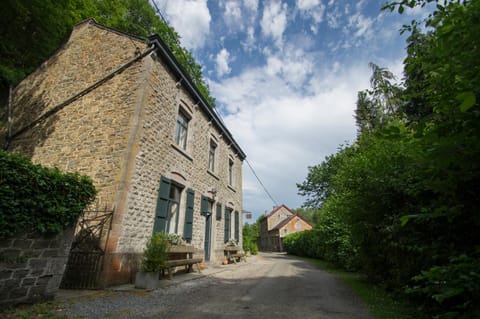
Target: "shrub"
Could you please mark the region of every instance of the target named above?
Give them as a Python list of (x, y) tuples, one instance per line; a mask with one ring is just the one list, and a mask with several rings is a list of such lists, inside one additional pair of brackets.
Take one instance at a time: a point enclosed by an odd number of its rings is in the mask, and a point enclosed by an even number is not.
[(158, 232), (151, 237), (147, 243), (142, 260), (141, 266), (141, 270), (145, 272), (157, 272), (162, 270), (166, 268), (167, 255), (167, 251), (169, 244), (169, 239), (168, 235), (162, 232)]
[(43, 234), (55, 234), (67, 227), (74, 225), (78, 217), (89, 203), (95, 199), (96, 191), (90, 178), (86, 176), (82, 176), (77, 173), (65, 173), (55, 168), (47, 168), (40, 165), (36, 165), (22, 155), (8, 153), (0, 149), (0, 238), (7, 238), (22, 232), (37, 232)]

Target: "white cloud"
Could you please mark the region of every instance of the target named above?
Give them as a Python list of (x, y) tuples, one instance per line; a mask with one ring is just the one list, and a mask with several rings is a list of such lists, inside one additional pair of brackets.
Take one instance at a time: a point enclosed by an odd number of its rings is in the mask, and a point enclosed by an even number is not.
[(368, 38), (372, 35), (371, 28), (373, 23), (372, 19), (368, 18), (363, 15), (359, 13), (357, 13), (349, 17), (349, 20), (348, 27), (354, 30), (353, 36), (357, 38), (360, 37), (364, 37)]
[(245, 8), (255, 15), (256, 15), (258, 8), (258, 0), (243, 0), (243, 5), (244, 3)]
[(181, 37), (182, 45), (192, 50), (202, 48), (210, 31), (210, 26), (211, 16), (207, 4), (207, 0), (154, 0), (160, 8), (162, 12), (165, 12), (168, 20)]
[(216, 62), (216, 67), (217, 77), (221, 77), (231, 72), (231, 69), (229, 65), (230, 57), (230, 55), (227, 49), (223, 48), (222, 49), (217, 55), (215, 60)]
[[(307, 173), (307, 167), (321, 162), (325, 156), (336, 152), (338, 145), (355, 138), (356, 132), (353, 115), (357, 92), (368, 87), (369, 70), (366, 62), (358, 61), (357, 65), (347, 65), (334, 62), (331, 67), (315, 70), (309, 82), (310, 94), (306, 95), (288, 85), (282, 70), (285, 61), (281, 57), (272, 55), (266, 66), (247, 69), (238, 76), (225, 79), (220, 82), (212, 82), (210, 86), (219, 103), (223, 106), (223, 118), (235, 138), (246, 152), (247, 158), (268, 189), (280, 204), (284, 203), (293, 208), (299, 207), (302, 203), (297, 194), (296, 184), (304, 180)], [(244, 170), (244, 208), (259, 213), (269, 209), (273, 204), (258, 184), (246, 164)], [(302, 52), (297, 52), (298, 58), (306, 55)]]
[(223, 18), (226, 24), (229, 29), (233, 30), (237, 29), (242, 30), (244, 26), (242, 19), (241, 3), (235, 0), (231, 0), (220, 3), (221, 7), (223, 7), (224, 12), (223, 13)]
[(283, 43), (283, 34), (287, 26), (287, 11), (288, 7), (287, 4), (280, 1), (271, 0), (270, 2), (265, 5), (262, 18), (260, 23), (263, 34), (268, 37), (272, 37), (277, 47), (282, 47)]
[(311, 30), (315, 35), (318, 31), (318, 26), (323, 20), (324, 13), (326, 7), (322, 4), (320, 0), (297, 0), (296, 4), (302, 15), (307, 18), (312, 18), (313, 22), (310, 27)]
[(326, 15), (327, 23), (330, 28), (335, 29), (339, 27), (340, 25), (340, 20), (342, 16), (342, 15), (338, 7), (334, 7), (336, 8), (333, 10), (327, 11)]
[(255, 48), (255, 30), (253, 26), (249, 26), (248, 28), (247, 26), (246, 38), (245, 40), (241, 42), (243, 48), (246, 52), (250, 52), (254, 50)]
[(265, 69), (268, 74), (281, 77), (287, 84), (292, 86), (297, 89), (300, 89), (305, 82), (312, 71), (313, 63), (308, 55), (299, 47), (289, 45), (281, 52), (274, 54), (266, 52), (267, 62)]

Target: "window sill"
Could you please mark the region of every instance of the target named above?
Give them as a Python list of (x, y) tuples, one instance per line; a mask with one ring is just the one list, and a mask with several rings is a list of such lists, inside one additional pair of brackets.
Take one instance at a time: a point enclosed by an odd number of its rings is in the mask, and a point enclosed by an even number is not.
[(211, 170), (207, 170), (207, 173), (213, 177), (217, 180), (220, 180), (218, 176), (212, 171)]
[(236, 192), (236, 190), (232, 187), (234, 186), (228, 185), (228, 187), (231, 191)]
[(175, 144), (172, 143), (171, 146), (185, 157), (189, 160), (193, 162), (193, 158), (184, 150)]

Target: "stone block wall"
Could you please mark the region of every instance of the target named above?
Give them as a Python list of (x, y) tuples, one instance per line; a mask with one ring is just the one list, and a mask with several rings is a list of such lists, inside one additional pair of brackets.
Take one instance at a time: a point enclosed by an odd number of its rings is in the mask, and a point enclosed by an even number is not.
[[(141, 252), (152, 233), (160, 178), (165, 176), (186, 189), (191, 188), (195, 191), (193, 233), (192, 243), (198, 251), (197, 257), (204, 257), (205, 224), (206, 218), (200, 214), (200, 204), (202, 195), (213, 199), (211, 260), (219, 263), (223, 259), (225, 206), (235, 211), (242, 212), (242, 161), (228, 141), (183, 87), (176, 85), (178, 80), (157, 56), (151, 62), (151, 74), (149, 78), (141, 119), (142, 124), (139, 134), (135, 159), (135, 166), (128, 194), (128, 214), (124, 214), (118, 248), (118, 252)], [(175, 143), (175, 130), (177, 116), (180, 108), (191, 116), (188, 133), (186, 150), (180, 149)], [(209, 143), (212, 138), (217, 143), (215, 171), (208, 170)], [(229, 186), (228, 177), (229, 158), (234, 162), (234, 177), (233, 184)], [(222, 220), (216, 220), (216, 203), (222, 203)], [(180, 215), (185, 211), (185, 196), (182, 196), (180, 204)], [(231, 224), (231, 239), (234, 235), (234, 216), (232, 213)], [(183, 234), (182, 216), (180, 217), (179, 234)], [(216, 190), (215, 196), (211, 193), (212, 188)], [(240, 213), (240, 228), (242, 223)], [(240, 229), (240, 242), (242, 235)]]
[(48, 300), (53, 298), (59, 287), (65, 268), (73, 237), (73, 228), (70, 228), (55, 236), (45, 237), (35, 234), (22, 235), (12, 238), (0, 240), (0, 305), (10, 305), (22, 303), (31, 303)]
[[(148, 239), (152, 234), (160, 177), (165, 176), (186, 189), (190, 188), (195, 191), (193, 234), (192, 243), (198, 251), (197, 257), (203, 257), (206, 219), (200, 213), (201, 196), (208, 196), (214, 200), (212, 222), (212, 260), (220, 259), (223, 254), (224, 239), (224, 215), (226, 206), (242, 213), (242, 160), (219, 127), (210, 119), (207, 113), (190, 94), (162, 58), (154, 54), (145, 57), (94, 90), (76, 100), (38, 125), (13, 140), (8, 150), (27, 154), (36, 163), (69, 171), (76, 171), (92, 178), (102, 200), (111, 204), (114, 214), (106, 250), (103, 278), (105, 286), (129, 281), (138, 255), (142, 253)], [(92, 22), (87, 21), (76, 26), (67, 43), (38, 69), (19, 84), (14, 93), (13, 104), (13, 133), (60, 103), (94, 83), (129, 61), (147, 48), (146, 42), (115, 31)], [(187, 150), (183, 151), (175, 145), (175, 127), (177, 115), (181, 106), (191, 114)], [(215, 171), (208, 171), (209, 142), (212, 138), (218, 143)], [(228, 181), (228, 168), (229, 158), (234, 162), (234, 180), (231, 186)], [(216, 202), (222, 203), (222, 218), (219, 222), (215, 218)], [(185, 196), (181, 195), (180, 212), (184, 214), (186, 205)], [(232, 213), (231, 226), (231, 239), (234, 235), (234, 219)], [(180, 216), (179, 231), (183, 235), (183, 220)]]

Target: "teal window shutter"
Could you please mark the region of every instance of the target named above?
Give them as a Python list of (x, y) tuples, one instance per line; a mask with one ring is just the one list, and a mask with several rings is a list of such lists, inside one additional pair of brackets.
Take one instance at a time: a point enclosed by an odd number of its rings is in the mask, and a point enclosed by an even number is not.
[(186, 208), (185, 220), (184, 229), (184, 238), (187, 242), (191, 242), (192, 238), (193, 230), (193, 224), (194, 202), (194, 192), (192, 189), (188, 189), (187, 191)]
[(153, 232), (156, 233), (161, 231), (165, 232), (168, 213), (168, 209), (170, 200), (169, 198), (171, 182), (170, 179), (166, 178), (162, 176), (160, 182), (157, 200), (157, 204), (155, 212), (155, 218)]
[(230, 240), (230, 224), (231, 224), (230, 220), (231, 216), (231, 209), (227, 208), (225, 208), (225, 236), (224, 241), (227, 242)]
[(235, 230), (234, 228), (235, 234), (235, 239), (237, 242), (238, 244), (239, 240), (239, 232), (240, 228), (239, 219), (239, 212), (237, 211), (235, 211), (235, 217), (234, 215), (235, 221), (234, 219), (235, 226)]
[(201, 200), (201, 215), (205, 216), (206, 215), (209, 213), (208, 208), (208, 201), (209, 201), (208, 197), (202, 195)]
[(216, 210), (216, 218), (217, 220), (221, 220), (222, 214), (222, 207), (220, 203), (217, 203)]

